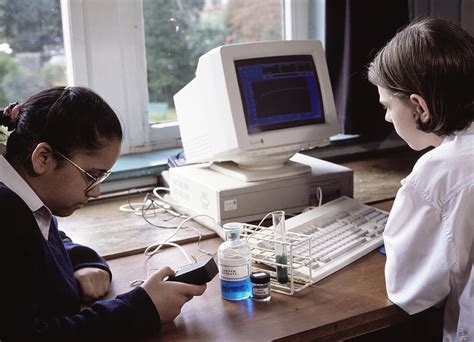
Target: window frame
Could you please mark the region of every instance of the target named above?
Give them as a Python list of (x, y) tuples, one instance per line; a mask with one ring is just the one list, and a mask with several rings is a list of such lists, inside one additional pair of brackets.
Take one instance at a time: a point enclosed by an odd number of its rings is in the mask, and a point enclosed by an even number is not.
[(285, 40), (304, 40), (309, 39), (310, 34), (309, 33), (310, 28), (309, 25), (309, 10), (310, 6), (309, 4), (309, 0), (284, 0), (283, 5), (283, 28), (284, 32), (283, 36)]
[[(178, 123), (150, 124), (148, 117), (148, 107), (149, 97), (148, 92), (143, 7), (143, 0), (61, 0), (61, 7), (65, 49), (66, 53), (68, 81), (70, 85), (90, 87), (100, 94), (112, 107), (117, 113), (123, 126), (124, 134), (121, 153), (125, 154), (181, 147), (181, 142)], [(309, 39), (309, 0), (282, 0), (283, 14), (284, 39)]]

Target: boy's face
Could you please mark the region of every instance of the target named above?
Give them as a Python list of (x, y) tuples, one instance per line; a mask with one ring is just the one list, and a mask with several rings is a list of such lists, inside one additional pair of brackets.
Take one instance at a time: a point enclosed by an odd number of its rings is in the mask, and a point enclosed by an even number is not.
[[(100, 183), (86, 192), (86, 190), (94, 181), (77, 167), (66, 160), (62, 160), (62, 165), (58, 166), (41, 176), (41, 184), (35, 190), (46, 206), (51, 210), (53, 214), (62, 217), (71, 215), (74, 211), (84, 206), (90, 197), (98, 197), (100, 194)], [(99, 177), (112, 168), (118, 158), (120, 151), (120, 141), (114, 140), (93, 154), (89, 154), (84, 151), (76, 151), (70, 158), (71, 161), (94, 177)]]
[(392, 94), (388, 89), (378, 86), (379, 96), (379, 101), (384, 107), (386, 111), (385, 118), (386, 121), (392, 123), (398, 135), (414, 150), (420, 150), (439, 144), (438, 139), (433, 133), (427, 133), (418, 129), (414, 116), (414, 113), (416, 106), (408, 100), (404, 100), (392, 95)]

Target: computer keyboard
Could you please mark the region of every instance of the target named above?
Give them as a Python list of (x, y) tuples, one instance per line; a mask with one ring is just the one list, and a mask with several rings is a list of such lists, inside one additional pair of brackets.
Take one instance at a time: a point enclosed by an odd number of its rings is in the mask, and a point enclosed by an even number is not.
[(309, 279), (311, 283), (315, 283), (339, 270), (349, 264), (367, 254), (383, 244), (382, 234), (389, 214), (382, 210), (364, 204), (354, 199), (344, 196), (286, 220), (286, 229), (289, 234), (296, 233), (311, 236), (310, 242), (295, 244), (291, 249), (293, 260), (298, 260), (300, 256), (305, 255), (310, 257), (311, 262), (302, 263), (294, 262), (292, 268), (293, 276)]

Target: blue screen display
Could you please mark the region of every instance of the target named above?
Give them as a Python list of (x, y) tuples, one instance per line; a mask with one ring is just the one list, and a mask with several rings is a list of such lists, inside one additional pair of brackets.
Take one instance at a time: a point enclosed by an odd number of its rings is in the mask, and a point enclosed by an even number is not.
[(318, 78), (312, 55), (296, 55), (294, 56), (284, 56), (239, 60), (235, 61), (237, 76), (244, 109), (248, 134), (313, 124), (324, 123), (325, 121)]

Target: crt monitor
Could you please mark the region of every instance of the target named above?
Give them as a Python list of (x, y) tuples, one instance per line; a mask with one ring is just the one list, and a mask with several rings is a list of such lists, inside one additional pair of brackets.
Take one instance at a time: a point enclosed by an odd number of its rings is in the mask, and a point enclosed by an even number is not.
[(176, 94), (174, 98), (184, 151), (188, 162), (213, 162), (210, 167), (248, 181), (287, 176), (310, 171), (307, 166), (288, 161), (294, 154), (302, 150), (328, 144), (330, 137), (338, 132), (336, 111), (324, 52), (320, 41), (273, 41), (237, 44), (218, 47), (200, 57), (194, 79)]

